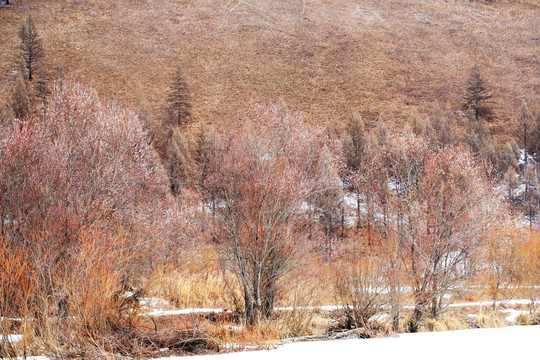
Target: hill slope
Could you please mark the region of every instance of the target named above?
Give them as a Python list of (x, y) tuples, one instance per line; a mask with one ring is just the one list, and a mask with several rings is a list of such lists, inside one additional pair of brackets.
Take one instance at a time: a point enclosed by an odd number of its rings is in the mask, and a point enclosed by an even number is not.
[(2, 89), (7, 90), (14, 80), (10, 55), (17, 43), (17, 29), (22, 20), (30, 13), (42, 35), (47, 53), (47, 67), (50, 78), (59, 71), (91, 84), (101, 93), (132, 104), (150, 113), (161, 108), (169, 77), (176, 64), (181, 64), (192, 91), (195, 118), (210, 121), (235, 114), (248, 101), (277, 101), (281, 98), (293, 107), (303, 110), (312, 122), (337, 122), (359, 110), (369, 124), (380, 118), (398, 123), (414, 113), (429, 113), (437, 102), (441, 107), (461, 105), (469, 70), (477, 63), (492, 89), (497, 120), (492, 126), (493, 132), (502, 132), (523, 98), (538, 109), (540, 102), (540, 7), (535, 0), (486, 2), (471, 2), (463, 0), (381, 0), (311, 0), (305, 1), (236, 0), (137, 1), (129, 0), (25, 1), (14, 0), (13, 5), (0, 7), (0, 60), (3, 76)]

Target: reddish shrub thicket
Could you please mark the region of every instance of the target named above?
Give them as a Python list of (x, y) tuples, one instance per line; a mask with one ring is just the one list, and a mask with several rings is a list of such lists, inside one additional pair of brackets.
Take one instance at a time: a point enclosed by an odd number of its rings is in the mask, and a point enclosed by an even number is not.
[(100, 221), (112, 221), (135, 222), (139, 220), (143, 207), (138, 205), (148, 206), (148, 198), (162, 196), (163, 192), (153, 184), (162, 182), (165, 178), (149, 146), (149, 142), (142, 123), (136, 114), (113, 104), (105, 104), (81, 88), (78, 84), (64, 82), (55, 84), (45, 114), (15, 122), (11, 128), (5, 131), (0, 142), (0, 201), (1, 233), (4, 237), (17, 241), (26, 239), (37, 231), (44, 231), (52, 238), (66, 240), (73, 231)]
[(444, 296), (464, 280), (474, 274), (472, 263), (473, 256), (477, 253), (488, 230), (494, 226), (507, 220), (507, 214), (501, 194), (497, 191), (487, 177), (485, 171), (468, 152), (459, 148), (446, 147), (438, 150), (432, 148), (423, 140), (414, 136), (396, 136), (390, 141), (385, 153), (389, 181), (394, 189), (390, 193), (388, 210), (394, 227), (397, 231), (398, 250), (408, 278), (412, 286), (415, 305), (415, 310), (410, 329), (414, 331), (424, 312), (428, 307), (433, 317), (437, 316), (443, 304)]
[(83, 346), (85, 337), (91, 337), (96, 344), (107, 344), (98, 339), (108, 331), (118, 331), (127, 305), (120, 295), (133, 283), (133, 275), (145, 269), (157, 245), (150, 240), (163, 234), (160, 230), (152, 231), (163, 212), (159, 211), (161, 203), (169, 201), (166, 176), (152, 150), (142, 122), (135, 113), (122, 109), (119, 105), (102, 103), (78, 84), (67, 81), (56, 83), (43, 114), (15, 121), (4, 128), (0, 143), (0, 254), (3, 260), (0, 266), (0, 313), (31, 319), (41, 337), (54, 341), (56, 347)]

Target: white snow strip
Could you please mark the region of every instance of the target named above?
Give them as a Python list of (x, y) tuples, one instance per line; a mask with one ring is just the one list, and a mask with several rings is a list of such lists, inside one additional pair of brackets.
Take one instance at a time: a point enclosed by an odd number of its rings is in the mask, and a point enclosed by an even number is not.
[(202, 308), (187, 308), (189, 309), (171, 310), (155, 310), (151, 312), (142, 313), (144, 314), (142, 315), (159, 316), (168, 316), (173, 315), (190, 314), (213, 313), (218, 313), (226, 311), (222, 309)]
[[(228, 310), (213, 308), (186, 308), (188, 309), (170, 310), (163, 310), (157, 309), (150, 312), (143, 313), (143, 315), (158, 316), (167, 316), (187, 314), (195, 314), (214, 313), (229, 312), (232, 310)], [(273, 309), (276, 311), (312, 310), (334, 311), (343, 309), (346, 307), (342, 305), (324, 305), (322, 306), (310, 306), (288, 307), (277, 307)], [(480, 302), (457, 303), (447, 305), (451, 307), (488, 306), (490, 306), (494, 303), (491, 301), (484, 301)], [(497, 301), (497, 305), (530, 305), (530, 299), (518, 299), (516, 300)], [(408, 309), (413, 308), (413, 305), (403, 306)], [(384, 308), (388, 306), (381, 306)]]
[[(449, 307), (457, 307), (478, 306), (488, 306), (493, 305), (493, 301), (484, 301), (480, 302), (474, 302), (462, 303), (450, 304)], [(531, 301), (528, 299), (519, 299), (515, 300), (511, 300), (497, 301), (498, 306), (499, 305), (526, 305), (530, 304)]]
[[(22, 335), (15, 334), (11, 334), (7, 336), (7, 341), (11, 343), (17, 342), (21, 340), (22, 340)], [(2, 335), (0, 335), (0, 341), (2, 341), (4, 340), (4, 336)]]
[(142, 298), (138, 301), (140, 305), (145, 306), (152, 308), (156, 308), (159, 306), (168, 306), (170, 305), (168, 301), (164, 299), (158, 298)]
[[(408, 359), (421, 360), (444, 359), (453, 360), (457, 358), (472, 359), (527, 359), (534, 358), (533, 354), (537, 354), (537, 342), (540, 335), (540, 326), (513, 326), (504, 328), (479, 329), (439, 332), (433, 332), (410, 334), (402, 334), (397, 337), (369, 339), (357, 339), (311, 342), (300, 342), (287, 344), (272, 350), (268, 350), (198, 356), (199, 360), (240, 360), (244, 359), (257, 360), (288, 359), (395, 359), (404, 360)], [(181, 357), (167, 357), (160, 360), (181, 360)]]
[(370, 320), (381, 321), (390, 318), (390, 315), (386, 313), (380, 313), (382, 314), (378, 314), (371, 317)]
[(321, 306), (309, 306), (289, 307), (278, 307), (273, 309), (276, 311), (285, 311), (304, 310), (317, 310), (332, 311), (339, 310), (344, 308), (344, 306), (340, 305), (325, 305)]
[(506, 315), (505, 318), (506, 320), (514, 324), (518, 316), (523, 314), (527, 314), (530, 312), (525, 310), (505, 309), (507, 310), (501, 311), (504, 313), (508, 313), (507, 317)]

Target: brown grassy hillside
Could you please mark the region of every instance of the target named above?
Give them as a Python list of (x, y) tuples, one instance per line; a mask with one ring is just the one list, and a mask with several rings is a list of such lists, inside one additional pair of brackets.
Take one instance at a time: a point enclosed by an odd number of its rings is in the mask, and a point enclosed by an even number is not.
[(101, 94), (108, 95), (152, 113), (162, 107), (169, 76), (177, 63), (181, 64), (192, 91), (194, 116), (199, 120), (212, 121), (234, 114), (248, 101), (277, 101), (281, 98), (293, 107), (301, 109), (312, 122), (340, 121), (355, 111), (362, 113), (369, 125), (378, 118), (399, 123), (415, 112), (429, 113), (436, 104), (457, 106), (461, 103), (469, 71), (474, 64), (478, 65), (492, 89), (498, 118), (491, 129), (500, 134), (523, 98), (538, 108), (540, 100), (540, 6), (537, 0), (484, 2), (463, 0), (305, 0), (274, 1), (266, 0), (184, 0), (119, 0), (115, 1), (95, 0), (14, 0), (12, 5), (0, 7), (0, 63), (2, 73), (1, 98), (6, 98), (14, 79), (10, 54), (17, 43), (17, 30), (22, 19), (31, 14), (42, 36), (47, 54), (47, 70), (50, 78), (59, 72), (93, 85)]

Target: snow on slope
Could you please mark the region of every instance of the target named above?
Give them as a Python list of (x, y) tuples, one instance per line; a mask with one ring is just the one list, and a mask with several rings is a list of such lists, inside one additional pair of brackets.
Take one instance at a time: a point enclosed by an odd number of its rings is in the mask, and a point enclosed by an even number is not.
[[(272, 350), (252, 351), (214, 355), (196, 356), (195, 360), (237, 360), (250, 359), (254, 360), (291, 359), (378, 359), (406, 360), (459, 359), (488, 359), (492, 360), (535, 359), (539, 358), (538, 341), (540, 337), (540, 326), (516, 326), (502, 328), (480, 329), (409, 334), (402, 334), (398, 337), (370, 339), (355, 339), (313, 342), (293, 343), (282, 346)], [(183, 360), (179, 357), (167, 357), (159, 360)]]

